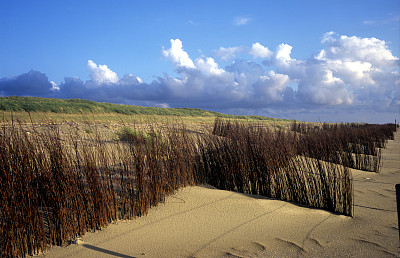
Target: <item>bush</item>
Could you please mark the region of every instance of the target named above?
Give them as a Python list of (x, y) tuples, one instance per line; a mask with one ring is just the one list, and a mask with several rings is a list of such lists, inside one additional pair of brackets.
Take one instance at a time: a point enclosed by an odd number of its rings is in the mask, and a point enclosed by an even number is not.
[(142, 144), (149, 145), (153, 143), (151, 142), (155, 142), (160, 139), (162, 143), (163, 142), (159, 134), (155, 132), (152, 132), (148, 133), (143, 131), (133, 130), (132, 128), (124, 126), (116, 133), (120, 141), (129, 142), (129, 143), (138, 144)]

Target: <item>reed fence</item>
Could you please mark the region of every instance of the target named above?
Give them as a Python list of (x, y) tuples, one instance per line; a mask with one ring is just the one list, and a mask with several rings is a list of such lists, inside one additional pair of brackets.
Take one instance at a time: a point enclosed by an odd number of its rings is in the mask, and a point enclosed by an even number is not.
[(44, 252), (53, 245), (65, 245), (89, 231), (99, 230), (114, 221), (139, 217), (147, 214), (150, 207), (155, 206), (181, 187), (206, 183), (222, 189), (266, 196), (332, 211), (338, 213), (352, 216), (353, 196), (351, 173), (347, 167), (353, 167), (378, 171), (380, 162), (380, 148), (384, 147), (387, 139), (393, 138), (394, 127), (382, 125), (333, 125), (311, 126), (303, 124), (292, 124), (291, 130), (273, 130), (257, 125), (248, 125), (216, 119), (213, 134), (189, 135), (183, 124), (162, 128), (155, 123), (147, 129), (146, 133), (136, 130), (132, 137), (110, 140), (93, 126), (83, 140), (77, 126), (71, 123), (67, 130), (61, 131), (60, 126), (50, 123), (38, 126), (33, 124), (27, 126), (13, 121), (0, 125), (0, 257), (22, 257)]

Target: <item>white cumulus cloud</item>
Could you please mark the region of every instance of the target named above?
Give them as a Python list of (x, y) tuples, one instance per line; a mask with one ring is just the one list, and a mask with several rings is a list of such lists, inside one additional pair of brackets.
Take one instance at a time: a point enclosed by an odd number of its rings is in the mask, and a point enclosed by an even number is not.
[(288, 63), (292, 61), (292, 58), (290, 57), (292, 49), (292, 46), (283, 43), (279, 45), (276, 51), (276, 59), (281, 62), (284, 63)]
[(273, 71), (269, 71), (267, 76), (260, 76), (259, 80), (255, 84), (255, 92), (257, 96), (261, 96), (266, 103), (276, 102), (280, 102), (284, 100), (284, 94), (288, 89), (287, 85), (290, 80), (289, 76), (282, 74), (277, 74)]
[(242, 48), (240, 47), (231, 47), (223, 48), (225, 47), (220, 47), (219, 49), (214, 51), (213, 55), (223, 60), (228, 60), (234, 58), (236, 55), (237, 54), (242, 51)]
[(209, 75), (219, 75), (225, 72), (224, 70), (219, 68), (218, 65), (213, 58), (209, 57), (208, 56), (205, 60), (201, 58), (196, 59), (196, 68), (203, 72), (204, 74)]
[(275, 60), (270, 61), (276, 68), (277, 72), (288, 75), (290, 78), (298, 83), (298, 89), (297, 93), (298, 99), (312, 103), (323, 105), (334, 105), (369, 104), (373, 106), (387, 107), (395, 105), (399, 95), (391, 94), (395, 91), (393, 85), (396, 85), (393, 72), (400, 69), (399, 62), (399, 58), (394, 56), (388, 47), (385, 41), (374, 38), (362, 38), (354, 36), (341, 36), (334, 32), (328, 32), (323, 35), (321, 43), (325, 44), (324, 48), (315, 56), (304, 61), (292, 59), (291, 56), (292, 47), (286, 44), (279, 45), (275, 54)]
[(249, 52), (250, 56), (251, 54), (255, 59), (258, 58), (270, 58), (273, 54), (273, 52), (268, 49), (269, 48), (262, 45), (258, 42), (254, 43), (253, 43), (251, 48)]
[(339, 37), (333, 37), (335, 34), (332, 32), (325, 34), (321, 42), (327, 44), (326, 48), (318, 54), (318, 59), (339, 59), (345, 61), (350, 61), (367, 62), (377, 66), (382, 66), (395, 65), (399, 58), (395, 57), (388, 48), (387, 44), (385, 41), (374, 38), (362, 38), (354, 36), (349, 37), (344, 35)]
[(194, 68), (194, 64), (187, 53), (183, 49), (181, 40), (177, 39), (172, 39), (170, 40), (171, 46), (171, 48), (162, 50), (162, 54), (169, 59), (175, 64), (180, 67), (193, 68)]
[(98, 85), (100, 84), (104, 84), (117, 83), (119, 79), (118, 78), (117, 74), (108, 68), (107, 65), (98, 65), (91, 60), (88, 60), (88, 64), (87, 66), (90, 73), (89, 75), (92, 81)]

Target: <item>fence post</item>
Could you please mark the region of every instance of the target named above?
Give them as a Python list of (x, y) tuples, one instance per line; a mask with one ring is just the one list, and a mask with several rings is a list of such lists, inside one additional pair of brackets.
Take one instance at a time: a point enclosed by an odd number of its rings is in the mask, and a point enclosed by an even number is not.
[[(396, 190), (396, 194), (397, 210), (398, 221), (399, 233), (399, 242), (400, 240), (400, 184), (396, 184), (395, 186)], [(399, 245), (400, 247), (400, 244)]]

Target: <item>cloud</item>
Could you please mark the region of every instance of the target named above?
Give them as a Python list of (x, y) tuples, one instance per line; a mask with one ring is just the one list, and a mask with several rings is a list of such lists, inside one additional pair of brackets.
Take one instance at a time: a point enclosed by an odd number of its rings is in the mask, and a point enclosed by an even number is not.
[(252, 20), (248, 17), (244, 16), (237, 16), (239, 17), (235, 17), (234, 21), (233, 19), (233, 24), (237, 26), (245, 25), (249, 23)]
[(290, 56), (292, 48), (292, 46), (283, 43), (279, 45), (276, 52), (276, 58), (279, 62), (284, 63), (290, 63), (292, 60)]
[(51, 82), (50, 82), (45, 74), (37, 71), (32, 70), (28, 72), (12, 78), (4, 78), (0, 79), (0, 95), (3, 96), (17, 95), (18, 96), (44, 96), (42, 97), (50, 96), (52, 93), (51, 89), (55, 88)]
[(334, 36), (337, 34), (333, 31), (329, 31), (329, 32), (324, 33), (321, 40), (321, 43), (323, 43), (334, 40)]
[(192, 60), (190, 59), (188, 53), (183, 50), (182, 43), (179, 39), (172, 39), (170, 40), (171, 46), (171, 48), (165, 50), (163, 47), (162, 52), (162, 54), (170, 60), (176, 65), (180, 67), (194, 68), (194, 64)]
[(302, 78), (299, 83), (297, 97), (302, 99), (304, 102), (313, 104), (324, 105), (335, 105), (350, 104), (353, 102), (351, 93), (347, 90), (344, 82), (339, 78), (334, 76), (331, 70), (325, 69), (321, 69), (316, 66), (312, 67), (309, 67), (307, 71), (307, 78)]
[(282, 74), (277, 74), (273, 71), (269, 71), (267, 76), (261, 76), (254, 86), (255, 90), (255, 96), (262, 98), (262, 102), (267, 103), (271, 103), (280, 102), (284, 101), (284, 97), (288, 100), (292, 100), (292, 96), (293, 96), (291, 88), (287, 87), (287, 85), (290, 80), (289, 76)]
[(340, 106), (344, 108), (358, 108), (368, 106), (372, 109), (399, 111), (399, 105), (395, 103), (399, 98), (399, 58), (394, 56), (388, 47), (385, 41), (374, 38), (363, 38), (352, 36), (339, 35), (333, 31), (323, 34), (321, 42), (325, 46), (315, 56), (305, 60), (296, 60), (291, 57), (292, 46), (283, 43), (278, 46), (272, 59), (263, 62), (266, 66), (275, 67), (276, 72), (288, 75), (292, 82), (296, 82), (298, 86), (295, 96), (297, 106)]
[(257, 42), (253, 44), (249, 52), (249, 54), (253, 56), (255, 58), (253, 59), (260, 58), (264, 58), (262, 59), (269, 58), (273, 55), (273, 52), (271, 51), (266, 47), (262, 45), (258, 42)]
[(332, 33), (326, 34), (321, 42), (322, 43), (326, 43), (327, 47), (318, 53), (318, 59), (322, 60), (335, 59), (339, 59), (344, 61), (361, 62), (368, 62), (377, 66), (389, 66), (398, 65), (399, 58), (393, 56), (385, 41), (374, 38), (360, 38), (355, 36), (349, 37), (344, 35), (339, 37), (334, 37)]
[(200, 58), (196, 59), (196, 68), (203, 72), (203, 74), (208, 75), (220, 75), (224, 73), (225, 72), (224, 70), (219, 68), (217, 63), (215, 62), (213, 58), (209, 57), (208, 57), (205, 59)]
[(51, 90), (54, 91), (59, 91), (60, 89), (58, 85), (53, 81), (50, 81), (50, 83), (52, 86)]
[(144, 82), (143, 81), (140, 77), (137, 77), (132, 74), (125, 74), (121, 80), (118, 82), (122, 85), (137, 85)]
[[(172, 39), (170, 48), (162, 48), (162, 54), (175, 66), (177, 77), (165, 74), (150, 82), (144, 82), (138, 77), (132, 74), (126, 74), (119, 79), (117, 74), (105, 65), (97, 65), (94, 61), (88, 60), (89, 82), (76, 77), (66, 77), (62, 83), (56, 84), (48, 79), (45, 74), (35, 71), (31, 71), (16, 77), (0, 79), (0, 95), (37, 96), (67, 98), (80, 98), (117, 103), (149, 106), (172, 107), (186, 107), (199, 108), (229, 113), (269, 115), (277, 117), (301, 119), (301, 114), (308, 118), (318, 116), (340, 120), (342, 114), (357, 114), (357, 119), (365, 118), (361, 114), (375, 114), (374, 119), (382, 119), (398, 113), (400, 109), (400, 73), (399, 58), (393, 55), (385, 41), (374, 38), (364, 38), (340, 35), (334, 32), (328, 32), (321, 37), (322, 50), (316, 51), (316, 55), (304, 60), (298, 60), (291, 57), (294, 48), (290, 45), (282, 43), (273, 51), (257, 42), (248, 48), (248, 54), (256, 59), (261, 58), (260, 63), (239, 58), (223, 68), (211, 57), (204, 56), (191, 60), (179, 39)], [(219, 48), (226, 52), (226, 56), (239, 50), (226, 50), (230, 48)]]
[(119, 79), (118, 78), (117, 74), (109, 69), (106, 65), (98, 65), (91, 60), (88, 60), (88, 64), (87, 66), (90, 73), (89, 74), (90, 77), (93, 82), (98, 85), (99, 84), (104, 84), (117, 83)]
[(364, 25), (371, 25), (376, 24), (376, 21), (372, 20), (366, 20), (362, 22)]
[(217, 50), (215, 50), (213, 54), (214, 56), (226, 61), (227, 60), (233, 59), (236, 55), (236, 54), (240, 53), (243, 49), (242, 47), (229, 47), (227, 48), (221, 47)]
[(377, 20), (370, 20), (372, 19), (365, 20), (362, 22), (364, 25), (371, 26), (383, 26), (387, 28), (390, 28), (398, 30), (398, 24), (400, 21), (400, 15), (392, 13), (393, 14), (389, 14), (389, 17), (385, 19)]

